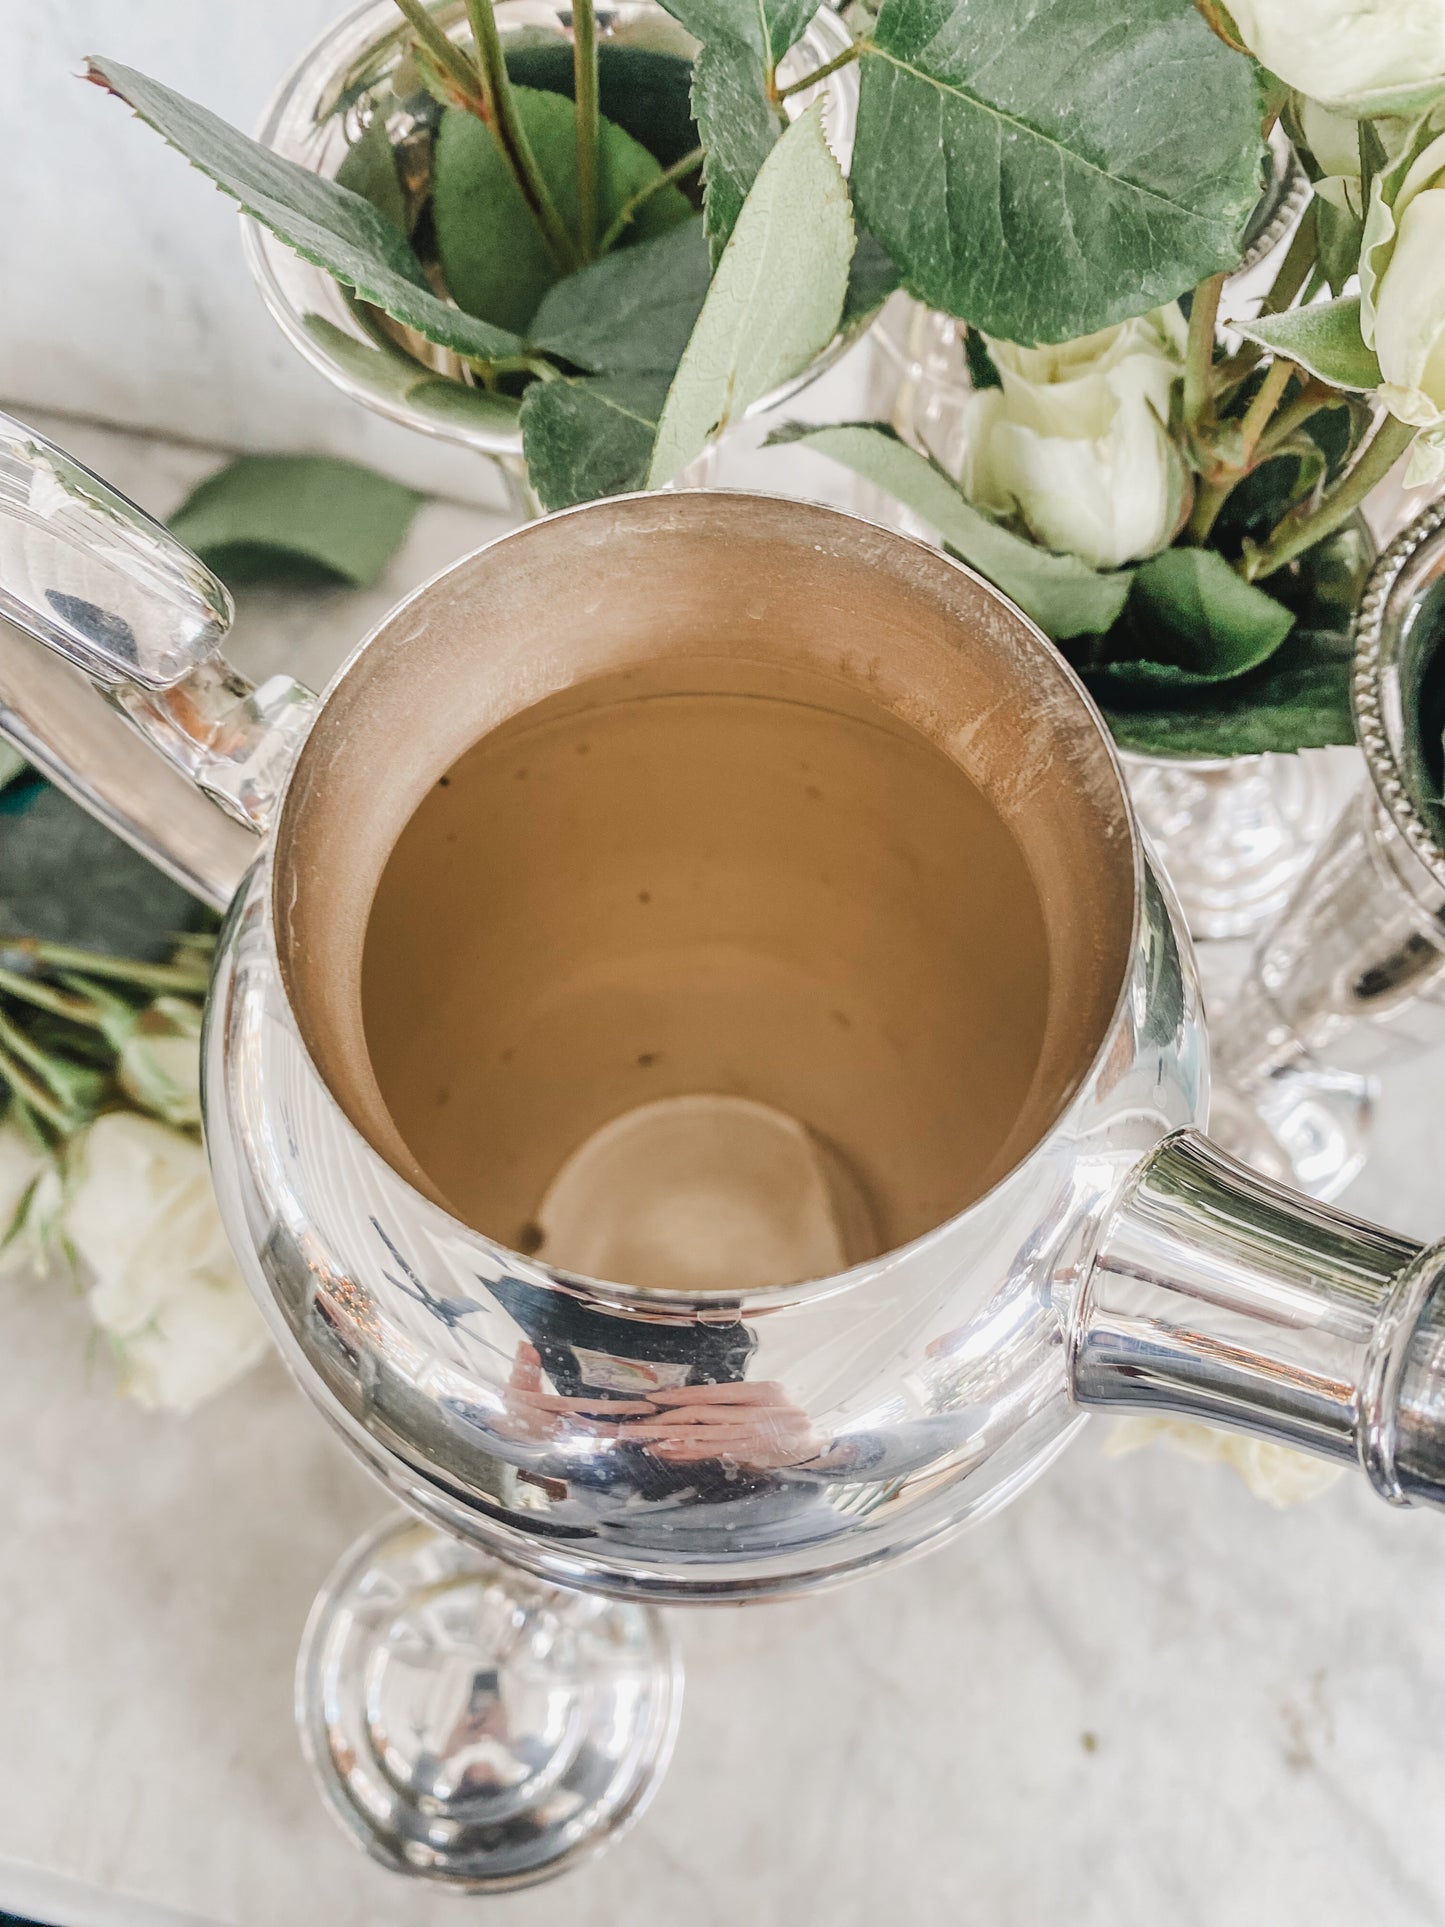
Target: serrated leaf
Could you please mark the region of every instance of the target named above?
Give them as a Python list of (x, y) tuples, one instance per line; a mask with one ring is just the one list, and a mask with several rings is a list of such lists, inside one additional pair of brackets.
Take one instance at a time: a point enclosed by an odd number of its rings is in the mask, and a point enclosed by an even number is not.
[(889, 251), (914, 295), (999, 337), (1025, 344), (1070, 340), (1168, 301), (1210, 273), (1238, 265), (1245, 226), (1258, 198), (1263, 160), (1259, 94), (1252, 64), (1216, 39), (1189, 0), (1134, 0), (1123, 16), (1116, 0), (1011, 0), (1007, 3), (959, 5), (956, 0), (885, 0), (863, 60), (852, 184), (860, 220)]
[(291, 162), (245, 136), (206, 109), (141, 74), (110, 60), (90, 60), (88, 76), (121, 98), (148, 124), (284, 243), (397, 320), (458, 353), (482, 361), (513, 356), (522, 348), (518, 336), (464, 313), (437, 297), (427, 285), (422, 265), (398, 227), (360, 195)]
[(1374, 352), (1365, 344), (1360, 324), (1361, 304), (1358, 296), (1313, 304), (1277, 315), (1232, 324), (1249, 340), (1286, 358), (1332, 386), (1352, 391), (1367, 391), (1379, 385), (1382, 376)]
[(664, 0), (666, 10), (704, 45), (725, 37), (749, 46), (770, 72), (805, 32), (818, 9), (816, 0)]
[(821, 101), (794, 121), (764, 164), (725, 249), (668, 394), (647, 479), (649, 488), (664, 485), (701, 452), (711, 437), (742, 416), (754, 402), (803, 371), (833, 339), (841, 316), (855, 239), (846, 183), (824, 137)]
[(1249, 675), (1226, 684), (1181, 686), (1173, 696), (1160, 688), (1132, 689), (1108, 672), (1084, 672), (1084, 678), (1122, 747), (1148, 753), (1205, 756), (1232, 756), (1335, 746), (1355, 740), (1350, 702), (1351, 656), (1339, 638), (1296, 630), (1269, 661)]
[(324, 457), (244, 456), (202, 482), (169, 520), (171, 531), (229, 583), (311, 576), (368, 586), (375, 581), (404, 538), (422, 498), (416, 492), (376, 472), (345, 461)]
[(1143, 684), (1218, 683), (1245, 675), (1273, 657), (1294, 624), (1294, 615), (1268, 594), (1243, 580), (1217, 551), (1196, 548), (1171, 548), (1143, 562), (1135, 569), (1128, 610), (1127, 636), (1141, 645), (1141, 659), (1114, 665), (1117, 674)]
[(657, 426), (667, 391), (667, 375), (636, 374), (533, 383), (523, 398), (521, 417), (529, 480), (548, 511), (645, 487)]
[(302, 326), (333, 360), (370, 389), (393, 397), (396, 401), (422, 413), (438, 423), (499, 434), (516, 429), (520, 400), (439, 374), (406, 356), (402, 351), (368, 346), (320, 315), (306, 315)]
[(890, 494), (934, 528), (950, 552), (987, 578), (1055, 639), (1107, 632), (1119, 616), (1130, 591), (1129, 571), (1100, 574), (1075, 557), (1051, 554), (1005, 529), (967, 502), (953, 482), (922, 454), (900, 440), (892, 430), (881, 425), (847, 424), (813, 429), (796, 426), (773, 435), (771, 443), (798, 441), (836, 460)]
[[(468, 111), (452, 108), (444, 111), (434, 151), (432, 204), (440, 262), (449, 290), (462, 307), (485, 320), (519, 332), (526, 331), (545, 292), (563, 277), (518, 187), (491, 129)], [(577, 232), (575, 103), (553, 92), (518, 87), (513, 90), (518, 115), (564, 228)], [(652, 155), (618, 127), (604, 120), (599, 128), (598, 222), (604, 233), (628, 199), (659, 177), (662, 169)], [(671, 183), (648, 197), (637, 210), (632, 230), (640, 240), (650, 239), (689, 219), (694, 211), (680, 190)]]
[(661, 238), (613, 253), (556, 283), (544, 298), (533, 321), (533, 347), (595, 374), (660, 373), (670, 377), (682, 355), (708, 290), (710, 266), (700, 218), (696, 217)]
[(729, 35), (718, 34), (708, 40), (693, 61), (692, 110), (706, 151), (703, 167), (706, 231), (714, 264), (719, 259), (757, 174), (781, 135), (783, 122), (767, 94), (766, 69), (757, 49)]

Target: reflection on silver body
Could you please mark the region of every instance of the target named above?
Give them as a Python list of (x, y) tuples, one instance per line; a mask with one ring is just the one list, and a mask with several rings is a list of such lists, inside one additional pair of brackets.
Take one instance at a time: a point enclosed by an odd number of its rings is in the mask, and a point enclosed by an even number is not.
[(1322, 1196), (1332, 1195), (1364, 1161), (1371, 1074), (1385, 1063), (1445, 1043), (1445, 855), (1411, 801), (1402, 764), (1409, 684), (1440, 620), (1440, 583), (1445, 580), (1445, 502), (1436, 502), (1405, 528), (1379, 560), (1369, 580), (1357, 620), (1353, 700), (1368, 779), (1344, 810), (1305, 879), (1258, 946), (1245, 987), (1221, 1026), (1216, 1048), (1219, 1075), (1238, 1114), (1231, 1113), (1231, 1136), (1250, 1149), (1251, 1109), (1264, 1119), (1283, 1168)]
[[(277, 798), (302, 699), (283, 708), (284, 733), (258, 739), (252, 824), (284, 816), (277, 854), (259, 842), (222, 934), (206, 1032), (203, 1105), (217, 1196), (239, 1259), (296, 1378), (356, 1454), (408, 1505), (460, 1543), (440, 1546), (413, 1531), (369, 1543), (322, 1596), (303, 1652), (301, 1723), (327, 1801), (380, 1860), (475, 1890), (506, 1887), (556, 1871), (639, 1812), (668, 1752), (676, 1706), (676, 1674), (645, 1602), (736, 1601), (820, 1586), (925, 1547), (1004, 1504), (1059, 1452), (1089, 1405), (1187, 1411), (1360, 1463), (1385, 1498), (1445, 1501), (1445, 1251), (1429, 1252), (1292, 1195), (1231, 1164), (1192, 1131), (1207, 1105), (1204, 1042), (1193, 961), (1176, 906), (1141, 851), (1100, 721), (1057, 657), (1001, 596), (945, 559), (848, 517), (784, 500), (694, 493), (603, 502), (518, 532), (427, 584), (357, 652), (319, 706), (309, 749)], [(611, 583), (614, 625), (664, 655), (687, 595), (721, 593), (758, 616), (756, 548), (848, 595), (819, 619), (829, 646), (870, 611), (895, 649), (947, 615), (941, 660), (1032, 680), (1051, 757), (997, 778), (1055, 841), (1032, 852), (1045, 869), (1085, 820), (1109, 890), (1070, 868), (1054, 909), (1117, 905), (1114, 930), (1088, 930), (1111, 963), (1100, 1018), (1065, 1019), (1065, 1045), (1087, 1044), (1070, 1095), (1011, 1170), (976, 1202), (923, 1237), (836, 1277), (771, 1289), (675, 1296), (564, 1276), (467, 1228), (407, 1181), (348, 1120), (303, 1040), (273, 918), (272, 876), (305, 877), (306, 823), (327, 824), (345, 744), (370, 728), (391, 728), (434, 643), (520, 573), (537, 611), (561, 631), (557, 592)], [(674, 1361), (757, 1390), (755, 1432), (732, 1411), (723, 1449), (670, 1464), (628, 1439), (629, 1414), (524, 1385), (520, 1354), (535, 1321), (588, 1356), (590, 1383), (620, 1387), (664, 1339)], [(51, 507), (68, 533), (41, 571), (3, 572), (13, 614), (43, 641), (52, 592), (72, 594), (88, 533), (109, 538), (111, 504), (94, 511), (84, 477)], [(197, 857), (189, 822), (136, 808), (129, 824), (177, 869)], [(8, 631), (0, 655), (0, 725), (9, 732), (35, 645)], [(672, 594), (657, 628), (655, 587), (634, 606), (617, 558), (640, 538)], [(156, 621), (167, 611), (170, 538), (127, 507), (127, 537), (157, 565)], [(110, 822), (140, 768), (117, 761), (80, 793)], [(957, 753), (986, 757), (1012, 740), (1004, 715), (966, 717)], [(169, 691), (225, 685), (225, 666), (193, 645)], [(351, 855), (326, 837), (310, 887), (324, 898)], [(561, 675), (603, 625), (598, 602), (552, 668)], [(236, 872), (235, 841), (217, 846), (208, 890), (221, 898)], [(81, 744), (54, 703), (51, 765)], [(48, 445), (13, 428), (9, 445), (55, 474)], [(441, 698), (458, 693), (456, 656), (431, 653)], [(13, 556), (14, 509), (0, 499), (0, 555)], [(553, 1586), (611, 1595), (621, 1606), (569, 1602)], [(707, 544), (712, 586), (698, 591), (695, 543)], [(128, 719), (162, 749), (168, 739), (132, 707)], [(308, 966), (325, 993), (338, 952)], [(176, 772), (133, 736), (166, 785)], [(508, 1585), (498, 1556), (535, 1577)], [(785, 647), (801, 651), (803, 624), (791, 617)], [(367, 717), (356, 692), (384, 690)]]

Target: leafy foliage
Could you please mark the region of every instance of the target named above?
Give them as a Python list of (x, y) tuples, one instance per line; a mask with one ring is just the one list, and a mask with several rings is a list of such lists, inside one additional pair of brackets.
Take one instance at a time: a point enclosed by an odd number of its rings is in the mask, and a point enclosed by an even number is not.
[(244, 456), (200, 483), (170, 519), (171, 531), (232, 586), (259, 580), (342, 580), (360, 588), (374, 583), (403, 539), (422, 498), (413, 491), (365, 467), (325, 457)]
[[(544, 294), (564, 273), (550, 252), (505, 161), (492, 130), (469, 112), (451, 107), (444, 112), (434, 151), (432, 204), (440, 259), (450, 293), (467, 312), (520, 334), (525, 333)], [(513, 91), (519, 118), (561, 218), (570, 231), (577, 226), (577, 145), (575, 105), (559, 94), (518, 87)], [(599, 226), (605, 231), (631, 198), (659, 179), (663, 171), (652, 155), (621, 128), (602, 121), (598, 179)], [(639, 239), (649, 239), (691, 218), (692, 208), (678, 188), (670, 184), (651, 194), (637, 209), (632, 230)]]
[(647, 480), (650, 487), (668, 482), (701, 451), (710, 437), (743, 415), (756, 400), (801, 372), (833, 338), (842, 314), (855, 238), (846, 184), (824, 137), (820, 102), (797, 118), (764, 164), (721, 259), (664, 405)]
[(1214, 37), (1190, 0), (1136, 0), (1123, 17), (1115, 0), (1019, 0), (1019, 4), (966, 6), (947, 0), (884, 0), (863, 68), (852, 186), (862, 220), (898, 263), (909, 291), (990, 333), (1022, 344), (1057, 342), (1089, 333), (1167, 301), (1215, 270), (1234, 267), (1261, 179), (1260, 100), (1252, 67)]

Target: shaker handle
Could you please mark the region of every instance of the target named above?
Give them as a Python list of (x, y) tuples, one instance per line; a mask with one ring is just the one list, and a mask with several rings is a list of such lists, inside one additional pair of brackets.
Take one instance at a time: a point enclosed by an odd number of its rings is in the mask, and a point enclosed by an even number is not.
[[(287, 771), (311, 720), (316, 698), (303, 685), (281, 675), (255, 687), (226, 663), (219, 650), (232, 620), (231, 598), (219, 580), (160, 524), (41, 434), (0, 413), (0, 615), (90, 679), (129, 724), (237, 824), (255, 833), (268, 828)], [(248, 864), (238, 864), (236, 840), (199, 829), (190, 811), (184, 853), (167, 847), (165, 806), (137, 799), (135, 786), (152, 770), (90, 716), (77, 731), (59, 685), (0, 650), (0, 730), (128, 841), (222, 905)]]

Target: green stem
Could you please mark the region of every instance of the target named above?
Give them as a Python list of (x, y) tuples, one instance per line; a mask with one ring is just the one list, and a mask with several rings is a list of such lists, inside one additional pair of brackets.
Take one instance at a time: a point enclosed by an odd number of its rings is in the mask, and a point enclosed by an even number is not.
[(1281, 357), (1276, 357), (1263, 379), (1240, 422), (1240, 449), (1241, 463), (1246, 470), (1251, 466), (1257, 446), (1296, 372), (1295, 364)]
[(1204, 546), (1218, 516), (1233, 488), (1242, 477), (1233, 475), (1226, 480), (1208, 482), (1201, 480), (1196, 489), (1195, 497), (1186, 532), (1190, 545)]
[(666, 168), (623, 204), (613, 221), (602, 237), (598, 247), (599, 254), (606, 254), (617, 242), (635, 218), (638, 211), (653, 195), (695, 170), (705, 158), (705, 150), (700, 145)]
[[(64, 1129), (77, 1122), (73, 1113), (66, 1105), (63, 1087), (56, 1084), (54, 1064), (50, 1056), (7, 1019), (0, 1014), (0, 1050), (15, 1068), (22, 1066), (36, 1074), (50, 1090), (64, 1120)], [(35, 1096), (30, 1092), (24, 1092), (28, 1102), (35, 1103)], [(43, 1087), (35, 1084), (32, 1091), (39, 1092)], [(11, 1072), (6, 1070), (5, 1075), (11, 1077)]]
[(92, 977), (115, 980), (141, 987), (203, 994), (208, 986), (208, 973), (197, 965), (160, 965), (110, 956), (77, 947), (29, 938), (0, 941), (0, 955), (17, 954), (54, 969), (80, 972)]
[(1250, 581), (1264, 579), (1326, 537), (1348, 519), (1409, 446), (1417, 430), (1387, 415), (1350, 470), (1305, 515), (1288, 517), (1276, 528), (1265, 546), (1246, 553), (1243, 572)]
[(484, 117), (485, 101), (478, 88), (477, 75), (461, 51), (438, 25), (423, 0), (396, 0), (397, 5), (421, 42), (457, 88), (461, 97), (472, 112)]
[(1282, 313), (1290, 307), (1314, 267), (1317, 254), (1317, 208), (1312, 200), (1300, 221), (1270, 290), (1261, 307), (1261, 314)]
[(467, 0), (467, 11), (476, 46), (477, 70), (486, 107), (486, 116), (505, 159), (552, 255), (565, 275), (580, 266), (576, 245), (562, 222), (518, 116), (491, 0)]
[(520, 355), (512, 357), (503, 357), (488, 361), (472, 361), (467, 364), (480, 376), (487, 387), (495, 390), (495, 377), (516, 374), (528, 374), (540, 380), (553, 380), (558, 378), (560, 372), (548, 361), (536, 356)]
[(17, 1097), (30, 1109), (50, 1123), (56, 1131), (64, 1135), (72, 1129), (74, 1120), (5, 1048), (0, 1044), (0, 1080), (10, 1085)]
[(1184, 412), (1186, 424), (1192, 426), (1200, 422), (1210, 402), (1217, 313), (1225, 277), (1222, 272), (1202, 281), (1194, 292), (1189, 320), (1184, 375)]
[(1272, 455), (1317, 413), (1326, 407), (1347, 405), (1346, 398), (1337, 391), (1311, 380), (1302, 392), (1275, 416), (1260, 439), (1255, 452), (1257, 466)]
[(598, 207), (599, 140), (599, 72), (593, 0), (573, 0), (572, 15), (574, 42), (574, 93), (576, 116), (578, 218), (580, 251), (584, 261), (595, 259)]
[(42, 979), (26, 976), (0, 967), (0, 988), (18, 1000), (85, 1027), (100, 1028), (100, 1019), (95, 1007), (85, 998), (58, 988)]
[(774, 97), (779, 101), (783, 101), (821, 82), (857, 59), (867, 48), (869, 44), (866, 40), (859, 40), (821, 67), (777, 90)]

